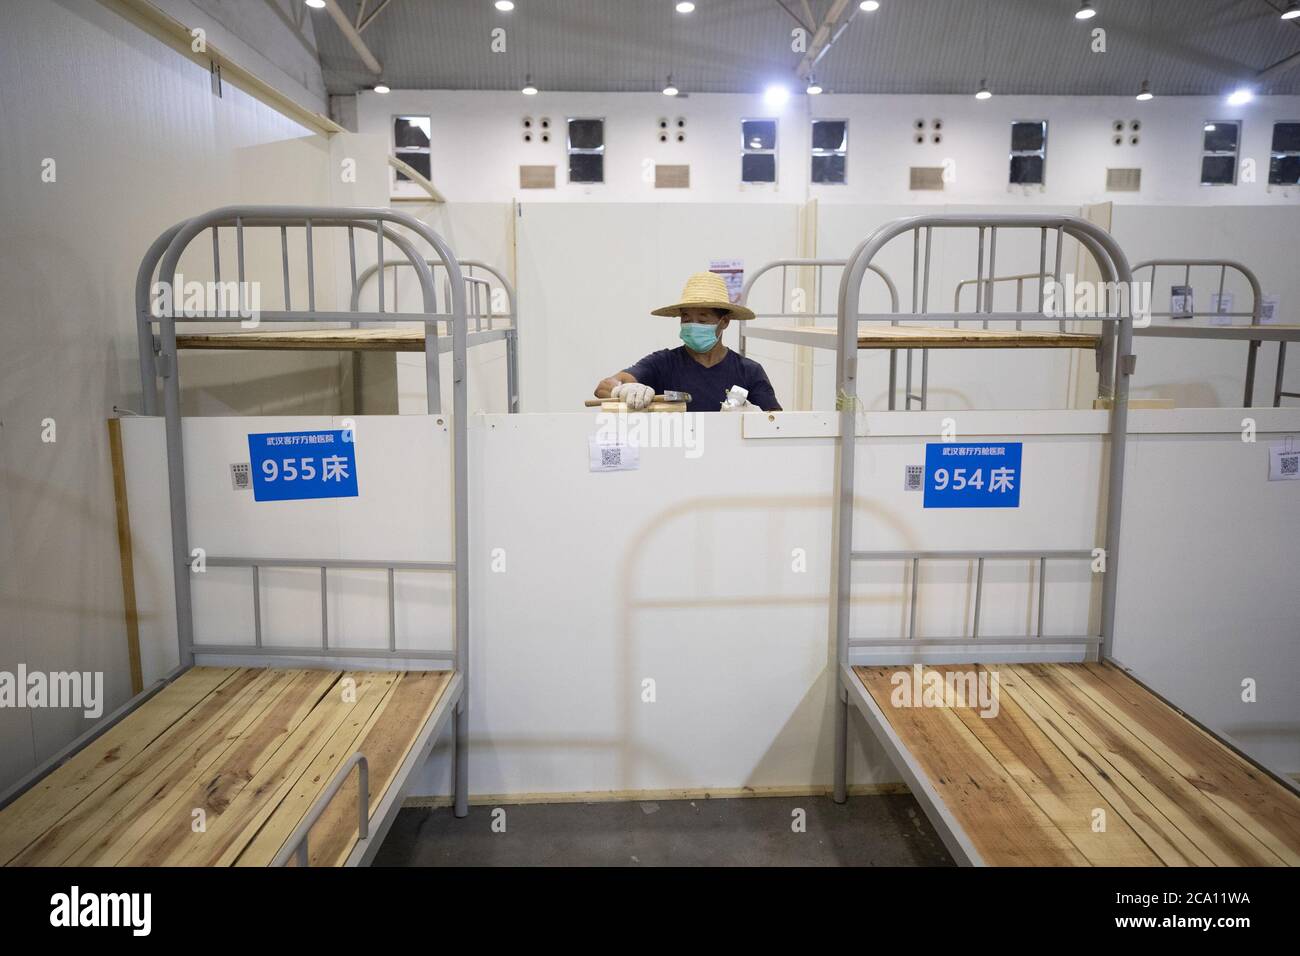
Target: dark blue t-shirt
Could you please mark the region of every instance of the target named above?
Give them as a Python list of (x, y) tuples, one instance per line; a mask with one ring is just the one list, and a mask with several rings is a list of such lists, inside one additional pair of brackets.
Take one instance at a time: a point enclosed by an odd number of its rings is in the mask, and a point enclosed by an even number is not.
[(692, 398), (687, 411), (719, 411), (728, 389), (737, 385), (748, 390), (748, 401), (766, 411), (780, 411), (781, 407), (765, 372), (757, 362), (729, 350), (722, 361), (711, 367), (706, 367), (691, 357), (685, 345), (653, 352), (625, 370), (639, 382), (653, 388), (656, 393), (672, 390), (689, 392)]

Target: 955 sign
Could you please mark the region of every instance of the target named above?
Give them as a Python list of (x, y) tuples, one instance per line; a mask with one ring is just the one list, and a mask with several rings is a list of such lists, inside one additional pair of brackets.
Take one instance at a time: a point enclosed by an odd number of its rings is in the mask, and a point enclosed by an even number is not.
[(1020, 506), (1022, 443), (927, 443), (924, 483), (924, 508), (1015, 508)]
[(359, 496), (353, 434), (349, 429), (293, 432), (249, 434), (248, 439), (254, 496), (255, 501), (280, 501)]

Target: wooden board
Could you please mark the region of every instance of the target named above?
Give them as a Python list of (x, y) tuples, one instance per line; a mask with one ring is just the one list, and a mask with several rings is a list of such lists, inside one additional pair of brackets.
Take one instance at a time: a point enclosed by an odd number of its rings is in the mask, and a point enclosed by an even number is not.
[[(861, 325), (859, 329), (858, 349), (888, 349), (911, 348), (950, 349), (990, 348), (997, 349), (1097, 349), (1102, 338), (1098, 335), (1052, 331), (977, 329), (915, 326)], [(785, 331), (832, 336), (838, 335), (836, 328), (803, 326), (781, 328)]]
[(423, 352), (425, 348), (425, 331), (423, 327), (412, 326), (397, 328), (359, 328), (249, 331), (177, 334), (177, 349), (349, 351)]
[(855, 674), (925, 773), (927, 780), (985, 862), (991, 865), (1185, 865), (1258, 866), (1300, 865), (1300, 796), (1255, 767), (1113, 666), (1102, 664), (927, 665), (942, 678), (975, 672), (996, 695), (997, 711), (960, 696), (925, 707), (894, 705), (895, 675), (901, 672), (910, 686), (915, 678), (907, 667), (855, 667)]
[[(347, 672), (316, 670), (192, 668), (0, 813), (0, 862), (11, 865), (217, 865), (234, 863), (248, 849), (256, 846), (258, 863), (268, 864), (329, 782), (337, 766), (360, 748), (370, 763), (372, 813), (449, 686), (451, 672)], [(350, 821), (350, 826), (329, 826), (328, 854), (313, 855), (313, 862), (344, 862), (356, 840), (356, 783), (341, 790), (330, 803), (315, 831), (326, 832), (327, 821)]]

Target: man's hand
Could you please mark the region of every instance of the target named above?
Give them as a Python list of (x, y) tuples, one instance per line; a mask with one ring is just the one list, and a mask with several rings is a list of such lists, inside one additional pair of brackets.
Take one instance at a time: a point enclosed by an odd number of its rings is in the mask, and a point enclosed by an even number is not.
[(650, 405), (654, 396), (654, 391), (650, 386), (639, 383), (621, 383), (612, 390), (611, 398), (624, 402), (632, 410), (638, 410), (643, 409)]

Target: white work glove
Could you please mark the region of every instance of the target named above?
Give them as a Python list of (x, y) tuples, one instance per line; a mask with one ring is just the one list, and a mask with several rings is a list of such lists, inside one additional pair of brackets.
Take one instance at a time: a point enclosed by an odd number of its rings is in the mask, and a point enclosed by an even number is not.
[(654, 391), (650, 386), (639, 383), (620, 383), (611, 392), (611, 398), (624, 402), (632, 410), (638, 410), (643, 409), (650, 405), (654, 396)]

